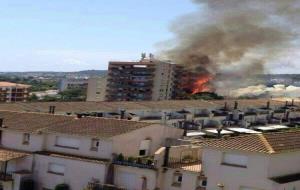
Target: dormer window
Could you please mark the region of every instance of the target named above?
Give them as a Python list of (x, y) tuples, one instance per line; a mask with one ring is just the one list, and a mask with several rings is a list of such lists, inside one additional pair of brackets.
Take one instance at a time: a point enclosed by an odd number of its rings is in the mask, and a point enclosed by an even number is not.
[(99, 139), (92, 139), (91, 146), (91, 150), (94, 151), (98, 151), (99, 146), (100, 144)]
[(28, 133), (24, 133), (23, 136), (23, 143), (24, 145), (28, 145), (30, 141), (30, 134)]

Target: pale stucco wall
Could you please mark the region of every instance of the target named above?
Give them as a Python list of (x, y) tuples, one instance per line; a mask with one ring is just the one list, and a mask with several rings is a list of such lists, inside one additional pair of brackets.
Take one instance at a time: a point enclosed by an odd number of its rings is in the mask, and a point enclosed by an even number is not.
[[(62, 158), (40, 155), (36, 155), (35, 157), (34, 178), (37, 183), (37, 190), (42, 190), (42, 188), (54, 189), (54, 187), (58, 184), (64, 183), (69, 184), (72, 190), (83, 190), (86, 186), (92, 179), (96, 179), (103, 183), (105, 179), (106, 174), (107, 166), (103, 164), (98, 164), (94, 163), (75, 160), (66, 159)], [(48, 164), (50, 163), (61, 164), (65, 166), (65, 173), (63, 176), (50, 173), (48, 173)]]
[(156, 187), (156, 178), (157, 174), (156, 170), (146, 169), (137, 168), (133, 167), (119, 166), (115, 165), (115, 185), (122, 187), (128, 188), (129, 187), (125, 185), (129, 182), (124, 178), (122, 178), (121, 173), (123, 172), (131, 174), (129, 175), (134, 175), (135, 177), (133, 181), (130, 181), (131, 184), (130, 185), (134, 186), (134, 189), (127, 189), (130, 190), (141, 190), (143, 179), (141, 178), (145, 177), (147, 180), (147, 189), (150, 190), (154, 190)]
[(2, 136), (1, 143), (3, 147), (8, 148), (19, 150), (30, 151), (39, 151), (43, 149), (43, 140), (44, 136), (42, 135), (30, 134), (30, 143), (25, 145), (23, 143), (23, 134), (25, 133), (14, 131), (2, 131)]
[(239, 190), (241, 186), (249, 187), (266, 190), (272, 190), (272, 181), (267, 178), (268, 176), (269, 158), (264, 155), (260, 154), (243, 153), (239, 152), (230, 151), (231, 153), (240, 154), (244, 154), (248, 156), (248, 167), (246, 168), (237, 167), (222, 165), (223, 152), (217, 150), (204, 148), (203, 153), (202, 164), (205, 176), (208, 178), (207, 190), (218, 190), (217, 184), (224, 184), (225, 187), (224, 190)]
[[(180, 169), (169, 169), (165, 172), (164, 176), (163, 185), (163, 190), (195, 190), (197, 186), (197, 184), (199, 173), (195, 172), (187, 171)], [(175, 171), (180, 171), (178, 172), (182, 173), (182, 181), (181, 186), (174, 186), (173, 183), (173, 176)]]
[(268, 170), (268, 176), (271, 177), (283, 176), (286, 175), (298, 173), (300, 172), (300, 151), (296, 152), (292, 152), (283, 154), (277, 154), (270, 156), (270, 162)]
[(164, 145), (165, 139), (168, 137), (176, 138), (180, 138), (184, 132), (180, 129), (174, 128), (161, 125), (154, 124), (151, 126), (146, 127), (133, 131), (133, 132), (113, 137), (113, 152), (118, 154), (121, 153), (126, 156), (137, 156), (139, 155), (139, 151), (140, 143), (144, 140), (148, 138), (151, 139), (150, 152), (149, 150), (150, 155), (154, 155), (155, 151), (159, 148)]
[[(68, 136), (64, 134), (50, 134), (48, 135), (47, 136), (46, 145), (46, 149), (50, 151), (64, 152), (65, 153), (80, 155), (87, 155), (92, 157), (105, 158), (111, 158), (112, 154), (112, 141), (108, 140), (99, 140), (100, 144), (99, 143), (98, 151), (95, 151), (91, 150), (91, 148), (92, 138), (87, 137), (73, 136)], [(62, 147), (55, 146), (56, 144), (56, 138), (57, 136), (68, 137), (78, 139), (80, 140), (80, 144), (79, 149), (73, 149)]]
[(292, 174), (299, 173), (300, 169), (300, 152), (277, 154), (271, 155), (255, 153), (240, 152), (228, 151), (232, 153), (247, 155), (248, 157), (248, 167), (244, 168), (222, 165), (223, 152), (219, 150), (209, 149), (205, 148), (203, 152), (203, 169), (205, 174), (208, 179), (208, 185), (207, 189), (212, 190), (217, 189), (217, 184), (225, 184), (225, 190), (238, 190), (241, 186), (254, 188), (266, 190), (282, 190), (291, 188), (295, 187), (300, 188), (299, 182), (290, 183), (282, 185), (276, 183), (269, 178), (287, 175)]

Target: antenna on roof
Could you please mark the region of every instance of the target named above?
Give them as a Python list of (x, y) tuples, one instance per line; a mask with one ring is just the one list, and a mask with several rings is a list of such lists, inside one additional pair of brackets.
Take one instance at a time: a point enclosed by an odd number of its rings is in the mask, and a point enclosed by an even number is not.
[(141, 60), (145, 59), (146, 57), (146, 53), (142, 52), (144, 53), (141, 53)]

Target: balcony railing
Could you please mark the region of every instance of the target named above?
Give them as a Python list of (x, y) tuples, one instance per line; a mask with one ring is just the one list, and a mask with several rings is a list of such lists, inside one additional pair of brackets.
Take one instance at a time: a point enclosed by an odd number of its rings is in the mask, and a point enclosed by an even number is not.
[(4, 172), (0, 172), (0, 180), (3, 181), (9, 181), (14, 180), (12, 178), (12, 174), (8, 174), (8, 173), (5, 174)]
[(113, 164), (120, 165), (135, 167), (149, 169), (156, 169), (156, 161), (151, 157), (124, 157), (119, 155), (113, 160)]
[(84, 189), (87, 190), (126, 190), (126, 189), (122, 187), (118, 187), (114, 185), (107, 184), (103, 184), (96, 182), (89, 182), (87, 186), (88, 187)]

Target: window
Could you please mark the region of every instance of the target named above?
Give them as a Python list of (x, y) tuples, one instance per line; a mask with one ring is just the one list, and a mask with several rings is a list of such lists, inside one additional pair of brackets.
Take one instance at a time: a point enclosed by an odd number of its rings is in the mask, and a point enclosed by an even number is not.
[(79, 149), (80, 141), (79, 139), (67, 137), (56, 137), (56, 142), (55, 146), (61, 147), (63, 148), (78, 149)]
[(198, 177), (197, 182), (197, 187), (206, 187), (207, 185), (207, 179), (202, 177)]
[(140, 150), (139, 153), (140, 156), (146, 156), (146, 150)]
[(223, 159), (222, 164), (224, 165), (228, 165), (238, 167), (245, 167), (246, 169), (248, 161), (248, 157), (244, 155), (235, 154), (225, 153), (223, 155)]
[(172, 186), (181, 186), (182, 180), (183, 180), (183, 176), (182, 173), (179, 172), (179, 171), (175, 171), (177, 172), (174, 172), (173, 177), (173, 181)]
[(98, 139), (92, 139), (91, 146), (91, 150), (94, 151), (98, 151), (99, 145), (100, 144)]
[(30, 134), (28, 133), (24, 133), (23, 136), (23, 143), (24, 145), (28, 145), (30, 141)]
[(149, 153), (151, 141), (150, 139), (146, 139), (146, 140), (141, 141), (139, 151), (139, 155), (142, 156), (147, 156)]
[(51, 163), (49, 163), (48, 166), (48, 173), (50, 173), (58, 175), (64, 175), (65, 171), (65, 166), (61, 164)]

